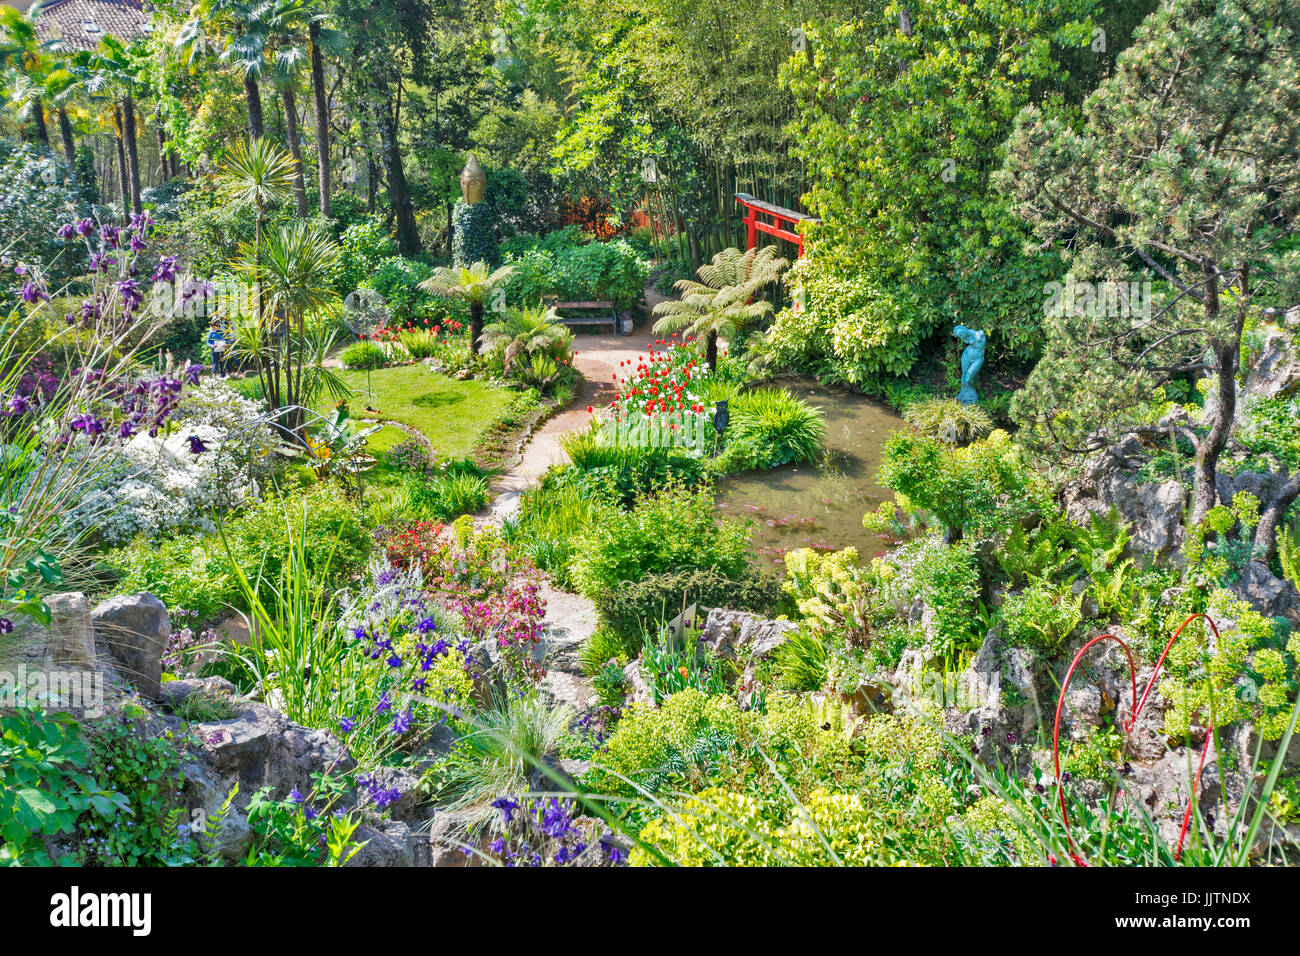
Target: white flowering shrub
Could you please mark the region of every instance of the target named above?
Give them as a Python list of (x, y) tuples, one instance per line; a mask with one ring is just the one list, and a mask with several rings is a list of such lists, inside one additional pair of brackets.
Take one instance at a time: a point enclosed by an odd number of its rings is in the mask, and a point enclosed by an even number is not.
[(166, 532), (215, 531), (214, 512), (234, 507), (259, 496), (258, 481), (221, 449), (225, 432), (211, 425), (185, 422), (180, 430), (154, 438), (143, 432), (120, 444), (105, 445), (79, 453), (106, 457), (97, 489), (66, 516), (66, 529), (73, 532), (94, 530), (109, 544), (124, 544), (140, 533), (154, 539)]
[(260, 403), (243, 397), (226, 383), (211, 377), (205, 377), (199, 386), (185, 390), (171, 418), (184, 430), (199, 426), (207, 426), (217, 431), (220, 443), (230, 438), (224, 449), (236, 466), (260, 480), (274, 468), (274, 451), (281, 443), (273, 429), (265, 425), (251, 425), (265, 410)]

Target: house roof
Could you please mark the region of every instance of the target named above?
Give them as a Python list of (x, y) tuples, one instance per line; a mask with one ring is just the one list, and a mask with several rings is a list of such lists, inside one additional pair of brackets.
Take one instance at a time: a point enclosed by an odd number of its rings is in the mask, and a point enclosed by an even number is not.
[(39, 38), (44, 41), (60, 38), (68, 49), (94, 49), (104, 36), (110, 34), (124, 41), (129, 41), (148, 32), (149, 14), (145, 12), (143, 0), (52, 0), (36, 10), (36, 28)]

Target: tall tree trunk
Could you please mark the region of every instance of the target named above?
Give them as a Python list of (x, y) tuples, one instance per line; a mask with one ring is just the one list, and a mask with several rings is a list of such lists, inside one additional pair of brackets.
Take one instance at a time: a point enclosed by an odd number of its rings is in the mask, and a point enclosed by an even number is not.
[(123, 111), (125, 124), (124, 135), (130, 181), (130, 194), (133, 206), (133, 211), (137, 214), (142, 213), (139, 165), (137, 143), (137, 131), (134, 104), (130, 95), (123, 97)]
[(379, 173), (379, 167), (372, 154), (367, 151), (367, 213), (372, 216), (376, 210), (376, 203), (377, 181)]
[[(1213, 419), (1208, 434), (1199, 443), (1195, 465), (1191, 522), (1193, 526), (1199, 524), (1216, 502), (1217, 462), (1228, 441), (1235, 415), (1236, 403), (1236, 377), (1240, 354), (1241, 319), (1237, 319), (1236, 334), (1213, 342), (1211, 347), (1217, 371), (1217, 388)], [(1203, 267), (1206, 280), (1204, 299), (1207, 327), (1214, 328), (1219, 321), (1220, 303), (1218, 283), (1215, 266), (1207, 262)]]
[(68, 170), (68, 176), (72, 179), (77, 178), (76, 150), (71, 123), (65, 108), (58, 108), (57, 116), (64, 155)]
[(165, 184), (171, 175), (166, 150), (167, 139), (163, 127), (160, 122), (156, 127), (156, 136), (159, 153), (159, 185)]
[(291, 87), (287, 86), (282, 91), (286, 129), (286, 137), (290, 153), (295, 161), (293, 185), (295, 195), (297, 216), (302, 219), (307, 219), (308, 213), (296, 108), (296, 97)]
[(38, 98), (34, 98), (32, 104), (32, 114), (36, 127), (38, 139), (46, 147), (50, 146), (48, 131), (44, 115), (44, 109), (42, 101)]
[(321, 215), (327, 218), (331, 217), (331, 176), (329, 134), (329, 117), (322, 56), (318, 44), (320, 24), (313, 21), (309, 28), (312, 84), (315, 110), (316, 134), (318, 157), (318, 178), (320, 209)]
[(716, 374), (718, 351), (718, 337), (716, 331), (710, 331), (706, 337), (706, 362), (709, 368), (709, 375)]
[(120, 107), (115, 106), (114, 117), (116, 130), (116, 144), (118, 164), (118, 171), (123, 213), (123, 221), (129, 220), (130, 214), (130, 200), (129, 175), (124, 144), (122, 113)]
[(1278, 495), (1265, 509), (1255, 530), (1252, 551), (1252, 560), (1261, 562), (1266, 566), (1272, 559), (1276, 546), (1276, 533), (1288, 510), (1300, 495), (1300, 475), (1292, 476), (1283, 487)]
[(381, 148), (386, 169), (389, 202), (394, 216), (399, 248), (402, 255), (410, 258), (419, 254), (421, 246), (398, 142), (398, 127), (400, 112), (400, 91), (399, 87), (395, 108), (390, 110), (382, 100), (381, 135)]
[(260, 91), (256, 77), (250, 73), (246, 73), (243, 79), (248, 115), (250, 139), (259, 139), (264, 135), (264, 129), (263, 112)]

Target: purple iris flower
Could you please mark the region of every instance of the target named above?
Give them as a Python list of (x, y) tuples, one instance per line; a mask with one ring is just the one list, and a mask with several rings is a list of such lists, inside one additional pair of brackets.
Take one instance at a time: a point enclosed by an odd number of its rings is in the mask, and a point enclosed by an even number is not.
[(201, 454), (207, 451), (207, 447), (199, 436), (191, 434), (188, 438), (190, 452), (196, 455)]
[(412, 719), (412, 714), (409, 707), (405, 712), (397, 716), (394, 720), (391, 727), (393, 733), (399, 735), (407, 733), (411, 727)]
[(161, 258), (155, 267), (152, 276), (152, 281), (157, 282), (169, 282), (174, 281), (176, 274), (177, 257), (173, 256), (166, 256)]
[(70, 425), (74, 430), (81, 431), (89, 436), (94, 437), (100, 435), (104, 431), (105, 425), (104, 421), (93, 414), (88, 413), (84, 413), (71, 420)]

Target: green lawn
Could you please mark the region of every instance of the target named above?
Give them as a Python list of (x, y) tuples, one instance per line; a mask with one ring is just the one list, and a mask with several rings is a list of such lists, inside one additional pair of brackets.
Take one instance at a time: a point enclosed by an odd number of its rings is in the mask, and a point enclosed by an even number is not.
[[(354, 419), (376, 415), (365, 410), (367, 405), (375, 409), (378, 417), (388, 418), (416, 428), (429, 439), (440, 458), (460, 458), (469, 454), (493, 422), (509, 404), (514, 394), (509, 390), (494, 388), (475, 380), (458, 381), (430, 371), (423, 365), (413, 364), (374, 370), (345, 370), (338, 374), (353, 392), (349, 402)], [(370, 438), (370, 447), (377, 452), (390, 448), (407, 437), (400, 429), (386, 427)], [(256, 398), (260, 391), (255, 377), (232, 383), (242, 393)], [(321, 395), (316, 402), (316, 410), (326, 413), (334, 404), (328, 395)]]

